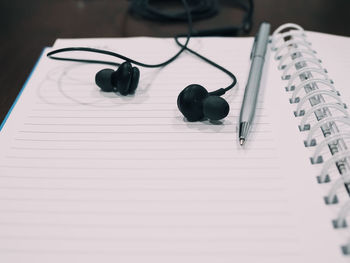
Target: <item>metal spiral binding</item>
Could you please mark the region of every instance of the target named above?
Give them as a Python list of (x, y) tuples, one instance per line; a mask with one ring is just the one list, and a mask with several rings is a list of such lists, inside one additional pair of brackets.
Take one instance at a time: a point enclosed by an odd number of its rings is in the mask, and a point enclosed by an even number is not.
[(317, 104), (313, 106), (305, 112), (300, 122), (299, 129), (302, 131), (311, 129), (310, 128), (310, 124), (306, 124), (306, 122), (308, 119), (312, 114), (316, 114), (316, 111), (327, 108), (332, 108), (336, 109), (341, 112), (348, 118), (349, 116), (349, 114), (345, 105), (343, 105), (336, 103), (326, 103), (322, 104)]
[[(311, 58), (318, 59), (315, 54), (316, 54), (315, 51), (314, 51), (307, 49), (294, 48), (290, 48), (287, 53), (286, 53), (280, 58), (279, 62), (278, 69), (284, 69), (285, 66), (286, 68), (286, 64), (283, 63), (285, 63), (287, 59), (291, 58), (293, 54), (297, 53), (302, 54), (304, 58), (308, 57)], [(320, 63), (322, 62), (321, 60)]]
[(287, 72), (294, 66), (295, 68), (296, 64), (297, 64), (301, 62), (307, 62), (312, 63), (319, 67), (321, 69), (323, 68), (321, 64), (322, 61), (318, 59), (314, 58), (308, 58), (300, 57), (293, 60), (293, 62), (288, 64), (288, 65), (283, 67), (284, 72), (283, 70), (282, 79), (284, 79), (285, 80), (290, 78), (292, 76), (287, 74)]
[(302, 82), (292, 90), (290, 91), (293, 91), (291, 100), (292, 104), (293, 102), (297, 102), (297, 95), (302, 89), (306, 85), (310, 84), (314, 84), (321, 83), (327, 86), (332, 90), (336, 92), (336, 91), (334, 87), (329, 80), (325, 79), (319, 79), (313, 78), (311, 79), (305, 80)]
[[(339, 104), (343, 104), (342, 99), (341, 101), (340, 95), (337, 91), (327, 90), (313, 90), (308, 93), (298, 102), (297, 107), (295, 112), (295, 116), (301, 116), (305, 114), (305, 110), (303, 109), (302, 108), (306, 102), (315, 97), (318, 96), (326, 95), (335, 99)], [(316, 82), (313, 84), (315, 85), (318, 83)], [(316, 103), (313, 105), (311, 106), (317, 105), (317, 103)], [(293, 101), (294, 104), (298, 99), (295, 101)], [(289, 100), (292, 102), (292, 98)]]
[[(302, 80), (301, 78), (301, 83), (303, 83), (303, 81), (310, 79), (312, 73), (317, 73), (322, 76), (323, 76), (325, 80), (327, 80), (331, 83), (333, 82), (329, 79), (326, 71), (322, 69), (311, 67), (304, 67), (295, 72), (289, 79), (286, 90), (290, 90), (291, 91), (295, 89), (294, 81), (297, 80), (298, 77), (303, 76)], [(305, 73), (305, 77), (304, 75)]]
[[(321, 151), (324, 147), (330, 143), (335, 142), (340, 139), (350, 139), (350, 131), (345, 132), (347, 133), (340, 132), (333, 135), (329, 136), (324, 140), (316, 146), (313, 156), (310, 159), (312, 163), (319, 163), (323, 162), (323, 159), (321, 154), (320, 156)], [(334, 103), (333, 105), (335, 105)]]
[[(328, 193), (324, 198), (326, 205), (336, 205), (340, 203), (339, 198), (337, 194), (340, 189), (346, 189), (348, 198), (350, 195), (350, 149), (346, 144), (346, 140), (350, 142), (350, 120), (350, 116), (345, 105), (342, 101), (339, 93), (333, 85), (333, 81), (329, 78), (327, 70), (323, 67), (322, 62), (316, 55), (316, 51), (312, 49), (311, 43), (306, 40), (307, 35), (301, 26), (295, 24), (289, 23), (281, 26), (274, 31), (271, 40), (272, 50), (276, 52), (274, 58), (279, 61), (278, 69), (282, 71), (282, 79), (288, 81), (285, 88), (287, 92), (292, 92), (290, 103), (296, 104), (295, 117), (301, 118), (299, 128), (301, 132), (308, 132), (304, 143), (306, 147), (314, 148), (313, 154), (310, 158), (311, 163), (315, 165), (320, 164), (322, 168), (318, 176), (316, 177), (319, 183), (327, 183), (331, 182)], [(350, 223), (345, 220), (350, 210), (350, 199), (340, 207), (337, 217), (331, 222), (335, 228), (347, 228)], [(350, 237), (341, 248), (344, 255), (350, 255)], [(340, 176), (338, 178), (332, 177), (330, 175), (334, 166), (335, 166)], [(331, 155), (323, 153), (327, 147)], [(317, 120), (310, 120), (313, 115)], [(345, 131), (341, 129), (345, 127)], [(319, 138), (321, 134), (322, 139)], [(304, 91), (303, 95), (300, 94)]]

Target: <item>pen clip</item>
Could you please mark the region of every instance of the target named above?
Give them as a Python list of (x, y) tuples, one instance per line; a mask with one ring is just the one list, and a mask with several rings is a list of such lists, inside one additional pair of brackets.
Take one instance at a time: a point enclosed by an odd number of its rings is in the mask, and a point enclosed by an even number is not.
[(255, 52), (256, 46), (257, 38), (255, 35), (253, 44), (252, 49), (250, 55), (250, 59), (251, 61)]

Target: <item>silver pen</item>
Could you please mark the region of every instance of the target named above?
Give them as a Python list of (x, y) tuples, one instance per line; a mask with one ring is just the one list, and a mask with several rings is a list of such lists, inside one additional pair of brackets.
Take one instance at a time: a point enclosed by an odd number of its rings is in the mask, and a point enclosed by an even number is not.
[(257, 104), (257, 98), (258, 96), (263, 69), (266, 51), (268, 43), (270, 30), (270, 23), (263, 22), (260, 26), (257, 34), (255, 38), (251, 53), (251, 65), (248, 79), (244, 94), (240, 115), (239, 124), (239, 142), (241, 146), (245, 143), (248, 134), (254, 117)]

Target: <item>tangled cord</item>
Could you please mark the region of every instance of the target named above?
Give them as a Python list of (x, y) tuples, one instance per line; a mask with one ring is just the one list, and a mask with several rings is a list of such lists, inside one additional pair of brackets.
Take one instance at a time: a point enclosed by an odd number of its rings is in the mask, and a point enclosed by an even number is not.
[[(129, 12), (132, 14), (137, 15), (143, 18), (155, 21), (165, 22), (169, 22), (178, 21), (185, 22), (188, 20), (186, 11), (181, 10), (179, 11), (163, 11), (156, 7), (150, 4), (151, 0), (130, 0)], [(192, 18), (192, 20), (195, 21), (209, 18), (217, 14), (219, 10), (219, 5), (217, 0), (187, 0)]]

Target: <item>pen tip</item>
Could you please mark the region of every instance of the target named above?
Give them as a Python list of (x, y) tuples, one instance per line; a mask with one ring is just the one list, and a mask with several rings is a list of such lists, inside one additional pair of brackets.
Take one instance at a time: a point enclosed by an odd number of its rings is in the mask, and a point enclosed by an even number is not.
[(245, 139), (244, 138), (240, 138), (239, 142), (242, 147), (245, 141)]

